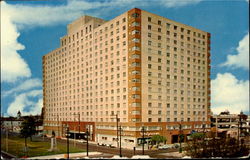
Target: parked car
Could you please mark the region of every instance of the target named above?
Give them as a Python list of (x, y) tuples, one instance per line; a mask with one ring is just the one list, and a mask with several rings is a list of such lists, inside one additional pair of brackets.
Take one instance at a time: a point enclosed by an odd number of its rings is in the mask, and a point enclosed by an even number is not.
[(109, 144), (110, 149), (111, 148), (115, 148), (115, 146), (111, 144)]
[(176, 145), (175, 143), (172, 147), (177, 149), (178, 147), (179, 149), (180, 145), (176, 143)]
[(171, 148), (171, 146), (167, 145), (161, 145), (163, 146), (159, 146), (158, 149), (163, 150)]
[(97, 143), (97, 145), (102, 146), (107, 146), (105, 144), (101, 143)]
[(151, 148), (151, 150), (157, 150), (158, 148), (158, 146), (157, 145), (153, 145)]

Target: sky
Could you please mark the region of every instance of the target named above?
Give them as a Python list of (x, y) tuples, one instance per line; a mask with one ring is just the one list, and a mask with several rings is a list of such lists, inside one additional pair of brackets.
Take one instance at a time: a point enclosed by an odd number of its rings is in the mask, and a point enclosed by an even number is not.
[(110, 20), (135, 7), (202, 30), (211, 33), (211, 108), (214, 115), (226, 110), (232, 113), (239, 113), (240, 111), (249, 114), (249, 10), (249, 0), (146, 0), (59, 0), (49, 0), (45, 1), (1, 1), (1, 113), (7, 116), (16, 116), (19, 109), (23, 115), (36, 114), (40, 114), (43, 103), (42, 94), (42, 56), (51, 51), (59, 47), (59, 39), (67, 34), (67, 24), (84, 15), (88, 15), (98, 17), (106, 20)]

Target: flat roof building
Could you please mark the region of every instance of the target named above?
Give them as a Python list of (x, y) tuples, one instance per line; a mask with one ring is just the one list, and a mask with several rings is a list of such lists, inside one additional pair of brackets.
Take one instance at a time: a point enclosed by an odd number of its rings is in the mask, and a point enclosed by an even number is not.
[(58, 136), (64, 136), (64, 126), (69, 125), (71, 133), (76, 133), (78, 138), (85, 133), (88, 126), (92, 140), (98, 143), (117, 145), (117, 118), (122, 129), (122, 147), (133, 147), (141, 144), (142, 132), (142, 127), (144, 127), (146, 137), (159, 134), (167, 137), (168, 144), (178, 141), (179, 125), (182, 125), (182, 134), (189, 135), (190, 131), (199, 128), (205, 123), (208, 129), (210, 125), (210, 34), (200, 30), (142, 10), (134, 8), (109, 21), (85, 15), (68, 25), (68, 33), (60, 39), (60, 47), (43, 56), (43, 77), (44, 127), (48, 135), (54, 130)]

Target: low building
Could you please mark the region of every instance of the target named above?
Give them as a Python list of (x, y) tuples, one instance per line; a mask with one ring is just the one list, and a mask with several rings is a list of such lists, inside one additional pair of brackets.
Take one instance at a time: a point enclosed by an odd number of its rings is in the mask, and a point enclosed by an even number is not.
[[(25, 121), (23, 120), (29, 116), (18, 116), (16, 117), (1, 117), (1, 129), (4, 130), (8, 130), (10, 132), (20, 133), (22, 122)], [(36, 129), (38, 133), (38, 134), (43, 132), (43, 126), (42, 119), (40, 115), (35, 115), (33, 116), (36, 121)], [(30, 116), (32, 116), (31, 114)]]
[(241, 136), (245, 136), (245, 132), (249, 131), (249, 121), (247, 121), (247, 120), (249, 116), (245, 115), (242, 111), (240, 114), (230, 114), (230, 112), (229, 111), (226, 111), (222, 112), (218, 115), (212, 115), (211, 119), (211, 123), (212, 131), (216, 132), (216, 136), (222, 137), (224, 136), (237, 138), (239, 133), (240, 133)]
[(2, 126), (1, 124), (1, 129), (7, 129), (9, 131), (19, 133), (21, 129), (21, 126), (23, 119), (18, 119), (14, 117), (2, 117), (1, 120)]

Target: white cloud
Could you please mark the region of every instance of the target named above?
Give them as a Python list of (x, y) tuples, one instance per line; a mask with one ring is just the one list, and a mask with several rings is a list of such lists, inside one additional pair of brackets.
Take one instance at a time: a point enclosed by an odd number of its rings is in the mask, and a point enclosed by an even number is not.
[(237, 54), (233, 55), (228, 55), (227, 57), (227, 61), (221, 65), (224, 66), (225, 66), (237, 68), (243, 68), (249, 70), (249, 31), (240, 42), (238, 46), (236, 50), (237, 50)]
[[(14, 82), (16, 81), (18, 77), (29, 77), (31, 76), (31, 72), (27, 64), (23, 58), (16, 52), (25, 48), (22, 44), (18, 43), (17, 40), (19, 36), (19, 34), (16, 27), (13, 23), (11, 19), (11, 14), (7, 8), (3, 6), (1, 6), (2, 11), (1, 14), (1, 73), (2, 81), (10, 82)], [(1, 5), (5, 3), (6, 2), (2, 2)]]
[(3, 91), (3, 93), (2, 91), (3, 97), (9, 96), (11, 94), (18, 92), (25, 91), (39, 87), (42, 87), (42, 83), (40, 79), (36, 78), (32, 78), (34, 79), (28, 79), (23, 82), (21, 82), (18, 86), (13, 88), (13, 89), (7, 91)]
[[(21, 57), (18, 51), (25, 49), (25, 46), (17, 40), (20, 35), (20, 29), (26, 29), (31, 27), (42, 26), (55, 25), (59, 23), (68, 22), (73, 20), (83, 15), (85, 11), (92, 9), (104, 8), (121, 7), (128, 6), (139, 1), (134, 0), (134, 1), (121, 0), (119, 1), (113, 0), (101, 2), (92, 1), (83, 1), (71, 0), (65, 5), (52, 6), (40, 5), (26, 5), (14, 4), (10, 5), (3, 1), (1, 1), (1, 21), (2, 19), (1, 28), (1, 72), (2, 82), (16, 82), (20, 78), (26, 78), (31, 77), (31, 72), (29, 67), (25, 60)], [(193, 3), (197, 3), (202, 0), (188, 0), (184, 1), (166, 0), (162, 0), (161, 3), (168, 7), (178, 7), (186, 5)], [(140, 3), (140, 5), (152, 5), (152, 3), (147, 2)]]
[(212, 111), (214, 114), (218, 114), (221, 112), (226, 110), (226, 109), (230, 111), (230, 113), (240, 113), (241, 110), (247, 112), (249, 108), (249, 83), (248, 79), (247, 81), (238, 80), (235, 76), (230, 73), (226, 73), (222, 74), (217, 74), (217, 77), (213, 80), (211, 82), (211, 99)]
[[(52, 6), (40, 5), (31, 5), (9, 4), (1, 0), (1, 71), (1, 82), (10, 83), (15, 83), (19, 80), (27, 80), (21, 85), (17, 86), (17, 87), (3, 93), (5, 96), (14, 93), (18, 93), (13, 102), (9, 106), (7, 111), (9, 115), (16, 115), (16, 112), (19, 110), (27, 114), (40, 112), (40, 110), (42, 103), (42, 98), (37, 103), (28, 99), (31, 97), (36, 98), (41, 96), (41, 93), (37, 94), (30, 92), (26, 91), (40, 86), (39, 80), (35, 79), (29, 79), (32, 77), (31, 70), (28, 64), (21, 56), (18, 52), (25, 49), (25, 46), (18, 41), (20, 34), (20, 30), (26, 30), (32, 28), (32, 27), (56, 25), (62, 23), (69, 22), (83, 15), (87, 11), (92, 10), (91, 12), (97, 12), (92, 14), (93, 15), (99, 14), (101, 8), (104, 14), (110, 12), (104, 12), (104, 10), (108, 11), (112, 8), (119, 8), (131, 6), (136, 4), (139, 2), (136, 0), (131, 1), (125, 0), (119, 0), (121, 1), (113, 0), (100, 2), (83, 0), (82, 1), (70, 0), (67, 4), (63, 5)], [(185, 1), (178, 3), (175, 2), (175, 0), (170, 0), (163, 4), (167, 7), (178, 7), (186, 5), (193, 3), (196, 3), (201, 0), (193, 0), (186, 2)], [(141, 0), (140, 6), (152, 5), (149, 1), (143, 2)], [(28, 112), (24, 112), (24, 108), (28, 106), (32, 109)], [(154, 5), (159, 5), (158, 3), (154, 3)], [(23, 53), (26, 54), (34, 54), (32, 53)], [(99, 9), (94, 11), (91, 9)]]
[[(10, 116), (16, 116), (19, 109), (22, 114), (23, 115), (28, 115), (33, 114), (31, 115), (40, 114), (41, 112), (41, 111), (43, 103), (41, 96), (42, 96), (42, 90), (34, 90), (20, 94), (16, 96), (15, 97), (14, 101), (10, 104), (8, 108), (7, 113)], [(30, 98), (35, 98), (33, 97), (37, 97), (39, 98), (37, 102), (32, 101)], [(28, 108), (28, 111), (25, 109)]]
[(161, 0), (160, 3), (166, 7), (170, 8), (175, 7), (180, 7), (192, 4), (196, 4), (202, 1), (203, 0)]

